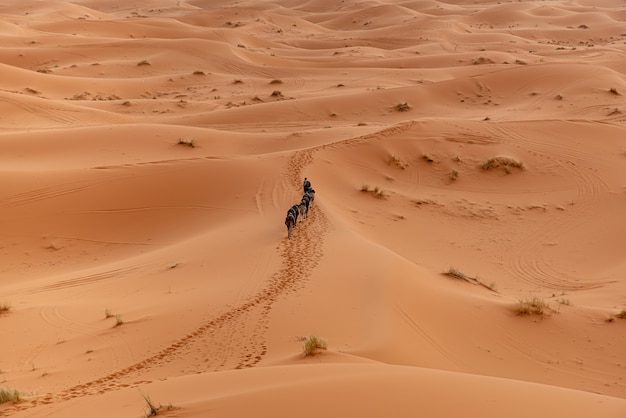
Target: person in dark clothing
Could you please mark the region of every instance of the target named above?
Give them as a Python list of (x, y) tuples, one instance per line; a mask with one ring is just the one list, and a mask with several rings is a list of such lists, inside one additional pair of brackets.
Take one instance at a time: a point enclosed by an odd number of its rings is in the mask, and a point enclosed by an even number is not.
[(299, 208), (298, 205), (293, 205), (288, 211), (287, 215), (291, 214), (294, 218), (294, 226), (298, 225), (297, 224), (297, 220), (299, 212)]
[(303, 183), (303, 189), (305, 193), (311, 188), (311, 183), (305, 176)]

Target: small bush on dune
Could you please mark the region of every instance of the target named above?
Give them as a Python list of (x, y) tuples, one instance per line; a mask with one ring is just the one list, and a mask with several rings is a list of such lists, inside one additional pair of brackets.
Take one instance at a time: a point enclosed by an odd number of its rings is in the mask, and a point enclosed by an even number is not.
[(507, 157), (494, 157), (488, 159), (481, 164), (480, 168), (485, 171), (497, 168), (503, 168), (507, 174), (510, 173), (511, 168), (517, 168), (523, 171), (524, 167), (523, 162), (515, 160), (511, 158)]
[(399, 168), (404, 169), (406, 168), (405, 164), (396, 156), (392, 154), (387, 161), (388, 166), (389, 165), (393, 165)]
[(3, 302), (1, 303), (0, 304), (0, 314), (7, 313), (11, 310), (11, 306), (7, 302)]
[(612, 88), (608, 91), (612, 94), (617, 95), (621, 95), (616, 88)]
[(398, 103), (400, 104), (396, 105), (396, 110), (403, 112), (411, 110), (411, 106), (406, 102), (402, 102), (404, 103)]
[(154, 416), (158, 415), (159, 410), (163, 407), (161, 405), (157, 405), (151, 400), (149, 396), (141, 392), (141, 394), (144, 399), (146, 403), (148, 408), (148, 412), (146, 413), (146, 417)]
[(369, 193), (373, 196), (379, 199), (385, 199), (388, 197), (387, 196), (383, 190), (378, 187), (374, 187), (372, 190), (368, 185), (364, 184), (363, 186), (362, 184), (360, 191), (363, 192)]
[(196, 146), (195, 140), (193, 139), (186, 139), (180, 138), (177, 144), (180, 145), (186, 146), (191, 148), (195, 148)]
[(535, 297), (531, 299), (520, 300), (517, 307), (515, 311), (517, 315), (536, 315), (543, 316), (548, 306), (542, 299)]
[(122, 318), (121, 314), (116, 314), (115, 317), (115, 327), (121, 326), (124, 322)]
[(303, 352), (305, 356), (312, 356), (316, 354), (321, 350), (327, 350), (327, 344), (326, 340), (315, 335), (311, 335), (304, 339), (303, 348)]
[(15, 389), (1, 388), (0, 389), (0, 404), (2, 404), (8, 402), (18, 403), (21, 399), (21, 396), (19, 391)]
[(146, 60), (143, 60), (139, 62), (138, 61), (137, 66), (141, 66), (150, 65), (152, 64), (150, 62)]
[(446, 275), (452, 278), (464, 280), (469, 280), (470, 278), (469, 276), (457, 269), (453, 267), (451, 267), (448, 271), (444, 273)]

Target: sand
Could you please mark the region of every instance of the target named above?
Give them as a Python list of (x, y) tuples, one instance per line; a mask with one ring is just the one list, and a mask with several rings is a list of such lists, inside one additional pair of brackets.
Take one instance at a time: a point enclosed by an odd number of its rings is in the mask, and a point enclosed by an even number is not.
[[(495, 1), (435, 0), (400, 1), (190, 0), (182, 1), (26, 0), (0, 3), (3, 40), (0, 49), (0, 257), (0, 391), (20, 394), (20, 400), (0, 403), (0, 417), (140, 417), (150, 414), (148, 398), (160, 415), (176, 417), (462, 416), (498, 417), (626, 417), (626, 225), (626, 10), (622, 0)], [(317, 194), (306, 219), (300, 219), (289, 240), (284, 220), (288, 207), (301, 201), (303, 177), (309, 177)], [(312, 334), (326, 340), (327, 348), (305, 357), (302, 342)]]

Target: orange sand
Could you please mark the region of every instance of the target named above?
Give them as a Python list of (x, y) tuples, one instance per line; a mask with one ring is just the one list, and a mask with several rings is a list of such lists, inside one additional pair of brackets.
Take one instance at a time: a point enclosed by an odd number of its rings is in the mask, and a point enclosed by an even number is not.
[[(626, 417), (626, 320), (616, 316), (626, 308), (626, 13), (623, 0), (470, 1), (186, 0), (182, 1), (28, 0), (1, 3), (0, 92), (0, 308), (0, 388), (21, 391), (21, 402), (0, 404), (0, 417), (139, 417), (149, 412), (143, 394), (162, 407), (158, 415), (181, 417), (417, 417)], [(283, 221), (288, 207), (300, 200), (305, 175), (318, 193), (308, 219), (300, 221), (289, 241)], [(302, 355), (302, 339), (313, 334), (327, 339), (328, 349), (310, 358)], [(543, 314), (516, 315), (521, 301), (534, 299), (543, 304)], [(490, 159), (500, 167), (481, 168)]]

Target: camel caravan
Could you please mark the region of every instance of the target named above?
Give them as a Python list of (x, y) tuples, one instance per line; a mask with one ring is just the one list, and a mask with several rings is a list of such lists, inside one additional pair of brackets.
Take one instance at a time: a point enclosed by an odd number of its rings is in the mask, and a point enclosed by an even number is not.
[(315, 192), (311, 185), (310, 181), (305, 176), (303, 183), (303, 189), (304, 193), (300, 202), (300, 203), (292, 205), (289, 209), (285, 221), (285, 225), (287, 226), (288, 238), (290, 238), (293, 229), (297, 224), (298, 217), (302, 220), (307, 219), (309, 208), (313, 203), (315, 196)]

